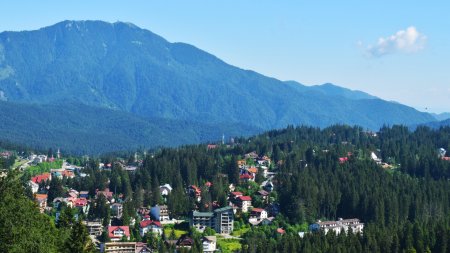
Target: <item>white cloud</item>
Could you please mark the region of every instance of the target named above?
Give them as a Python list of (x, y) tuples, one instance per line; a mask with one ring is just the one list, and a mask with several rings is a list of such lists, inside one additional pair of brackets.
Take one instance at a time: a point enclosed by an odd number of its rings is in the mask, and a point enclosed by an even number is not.
[(397, 32), (393, 35), (386, 37), (380, 37), (377, 43), (373, 45), (369, 45), (365, 48), (365, 52), (368, 56), (375, 57), (380, 57), (388, 54), (401, 53), (414, 53), (424, 49), (426, 43), (427, 37), (423, 34), (418, 31), (414, 26), (410, 26), (405, 30), (401, 30)]

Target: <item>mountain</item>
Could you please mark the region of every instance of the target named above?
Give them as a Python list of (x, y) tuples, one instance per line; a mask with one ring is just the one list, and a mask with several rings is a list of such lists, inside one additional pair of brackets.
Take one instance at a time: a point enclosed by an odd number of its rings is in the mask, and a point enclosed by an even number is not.
[(434, 113), (431, 113), (431, 114), (436, 120), (441, 121), (448, 119), (450, 119), (450, 113), (442, 113), (438, 114)]
[(450, 127), (450, 119), (445, 119), (447, 120), (438, 121), (434, 121), (421, 124), (417, 124), (410, 126), (411, 129), (415, 129), (419, 126), (426, 126), (435, 129), (439, 129), (441, 127)]
[[(84, 110), (95, 110), (99, 107), (142, 119), (163, 119), (175, 122), (194, 122), (198, 127), (184, 133), (187, 139), (212, 126), (226, 125), (238, 129), (243, 125), (248, 129), (268, 129), (284, 127), (289, 124), (304, 124), (322, 127), (337, 123), (354, 124), (375, 130), (384, 124), (418, 124), (435, 120), (432, 116), (407, 106), (382, 100), (360, 91), (353, 91), (329, 84), (309, 87), (295, 82), (285, 82), (227, 64), (218, 58), (191, 45), (180, 43), (170, 43), (160, 36), (131, 24), (122, 22), (110, 23), (99, 21), (65, 21), (34, 31), (12, 32), (0, 32), (0, 100), (25, 104), (37, 104), (54, 108), (64, 115), (66, 108), (54, 106), (68, 103), (79, 106)], [(87, 118), (75, 118), (75, 116), (89, 116), (80, 113), (74, 116), (73, 121), (85, 121)], [(118, 128), (110, 129), (110, 135), (114, 136), (114, 131), (126, 131), (127, 124), (124, 129)], [(40, 120), (44, 120), (50, 115), (42, 114)]]

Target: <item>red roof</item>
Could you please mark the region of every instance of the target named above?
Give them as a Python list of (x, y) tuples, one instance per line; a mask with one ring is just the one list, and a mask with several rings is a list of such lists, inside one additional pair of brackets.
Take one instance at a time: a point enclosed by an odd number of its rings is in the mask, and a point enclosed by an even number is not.
[(51, 178), (51, 174), (49, 173), (44, 173), (40, 175), (38, 175), (36, 176), (31, 178), (31, 182), (32, 180), (33, 182), (38, 184), (44, 181), (46, 181), (50, 179)]
[(131, 236), (130, 235), (129, 226), (109, 226), (108, 229), (108, 234), (109, 238), (121, 238), (121, 236), (115, 236), (113, 232), (120, 229), (124, 231), (124, 235), (127, 237)]
[(450, 157), (442, 157), (442, 160), (449, 161), (450, 161)]
[(261, 213), (266, 210), (262, 209), (264, 208), (254, 208), (253, 207), (252, 212)]
[(340, 163), (346, 163), (344, 162), (348, 161), (348, 157), (340, 157), (339, 160)]
[(249, 196), (241, 196), (238, 198), (242, 201), (250, 201), (253, 199)]
[(35, 199), (38, 200), (46, 200), (48, 196), (47, 194), (35, 194)]
[(217, 146), (218, 145), (210, 144), (206, 146), (208, 147), (206, 148), (211, 149), (215, 149)]
[(76, 207), (82, 207), (87, 205), (88, 203), (87, 199), (83, 198), (78, 198), (76, 199), (75, 199), (74, 203)]
[(97, 196), (101, 194), (102, 194), (107, 198), (112, 198), (113, 194), (114, 193), (110, 191), (109, 188), (107, 188), (103, 191), (99, 191), (97, 192)]
[(210, 187), (212, 186), (212, 183), (208, 181), (208, 182), (205, 183), (205, 186)]
[(240, 179), (253, 179), (253, 175), (245, 174), (241, 175), (240, 174)]
[(238, 196), (242, 196), (244, 194), (241, 192), (231, 192), (232, 195), (236, 197)]
[(147, 227), (151, 225), (154, 225), (158, 227), (161, 227), (161, 223), (158, 221), (149, 220), (145, 220), (140, 222), (140, 227), (143, 228)]
[(276, 231), (278, 232), (276, 233), (284, 234), (285, 232), (286, 231), (282, 228), (278, 228)]
[(197, 195), (198, 193), (198, 196), (201, 192), (201, 189), (198, 187), (194, 185), (191, 185), (190, 188), (194, 189)]

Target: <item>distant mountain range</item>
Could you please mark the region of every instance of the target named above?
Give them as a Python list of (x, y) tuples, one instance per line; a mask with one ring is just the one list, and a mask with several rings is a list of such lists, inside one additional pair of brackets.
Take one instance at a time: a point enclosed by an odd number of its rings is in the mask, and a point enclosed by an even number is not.
[(1, 137), (37, 144), (45, 138), (51, 146), (63, 146), (72, 151), (85, 151), (86, 146), (98, 148), (93, 143), (102, 143), (99, 148), (104, 151), (163, 145), (174, 145), (220, 139), (223, 133), (227, 136), (252, 134), (269, 129), (302, 124), (324, 127), (333, 124), (359, 125), (369, 129), (377, 129), (384, 124), (401, 124), (410, 125), (435, 121), (434, 116), (397, 103), (389, 102), (360, 91), (354, 91), (330, 84), (315, 86), (305, 86), (293, 81), (285, 82), (250, 71), (231, 66), (214, 56), (191, 45), (180, 43), (170, 43), (158, 35), (128, 23), (108, 23), (100, 21), (66, 21), (34, 31), (0, 33), (0, 100), (6, 102), (0, 104), (0, 129), (9, 131)]

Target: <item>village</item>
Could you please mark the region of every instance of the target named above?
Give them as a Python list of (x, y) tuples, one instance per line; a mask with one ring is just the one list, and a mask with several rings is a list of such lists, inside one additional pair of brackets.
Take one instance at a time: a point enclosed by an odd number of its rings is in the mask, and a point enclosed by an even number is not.
[[(227, 251), (236, 250), (231, 245), (239, 243), (240, 237), (247, 230), (255, 226), (268, 226), (272, 224), (280, 212), (280, 207), (275, 198), (277, 185), (277, 168), (283, 161), (273, 164), (270, 157), (253, 152), (247, 153), (236, 162), (239, 169), (239, 187), (231, 184), (227, 187), (227, 205), (221, 206), (216, 201), (212, 201), (210, 211), (201, 211), (198, 207), (202, 200), (202, 191), (208, 191), (212, 184), (209, 180), (203, 185), (190, 185), (185, 188), (185, 197), (194, 200), (197, 208), (193, 209), (187, 217), (174, 217), (166, 204), (138, 207), (129, 218), (129, 224), (125, 225), (120, 222), (124, 215), (124, 201), (123, 194), (117, 194), (114, 190), (107, 187), (103, 189), (97, 189), (93, 195), (86, 191), (79, 191), (63, 186), (64, 191), (60, 195), (48, 200), (52, 185), (52, 180), (68, 180), (80, 177), (87, 177), (83, 167), (71, 164), (64, 159), (58, 149), (54, 158), (41, 154), (18, 158), (20, 162), (19, 169), (23, 171), (31, 170), (45, 163), (45, 172), (33, 175), (27, 183), (37, 207), (43, 213), (50, 215), (57, 225), (62, 215), (62, 207), (76, 210), (74, 214), (75, 219), (83, 219), (83, 223), (86, 227), (92, 240), (102, 252), (151, 252), (155, 250), (148, 242), (148, 236), (159, 238), (165, 245), (172, 246), (179, 250), (191, 248), (195, 242), (189, 235), (193, 228), (201, 237), (202, 252), (216, 252), (220, 249)], [(355, 217), (328, 221), (322, 221), (318, 219), (316, 223), (309, 224), (306, 230), (297, 232), (300, 239), (308, 233), (322, 232), (326, 234), (330, 232), (337, 234), (344, 232), (363, 233), (365, 224)], [(98, 163), (100, 171), (110, 171), (114, 166), (118, 166), (128, 173), (134, 173), (143, 164), (137, 159), (136, 163), (128, 164), (123, 161), (117, 161), (113, 164)], [(104, 199), (108, 208), (111, 218), (106, 225), (102, 218), (89, 219), (90, 210), (99, 204), (99, 199)], [(159, 186), (160, 197), (165, 200), (174, 192), (170, 184), (164, 183)], [(373, 150), (369, 156), (377, 165), (385, 169), (391, 169), (395, 166), (382, 161)], [(349, 151), (346, 156), (338, 157), (338, 164), (345, 165), (354, 155)], [(437, 155), (443, 160), (450, 160), (446, 155), (446, 150), (440, 148)], [(275, 232), (281, 236), (287, 231), (282, 227), (277, 227)], [(1, 153), (3, 158), (7, 158), (13, 154), (5, 151)], [(210, 144), (205, 147), (209, 150), (216, 149), (217, 145)], [(256, 177), (262, 177), (260, 185), (256, 183)], [(133, 231), (138, 232), (140, 239), (133, 235)], [(307, 163), (303, 161), (302, 166), (307, 167)], [(248, 188), (243, 190), (243, 186)]]

